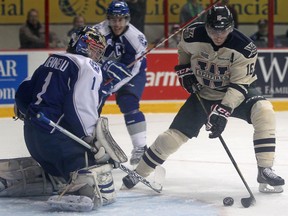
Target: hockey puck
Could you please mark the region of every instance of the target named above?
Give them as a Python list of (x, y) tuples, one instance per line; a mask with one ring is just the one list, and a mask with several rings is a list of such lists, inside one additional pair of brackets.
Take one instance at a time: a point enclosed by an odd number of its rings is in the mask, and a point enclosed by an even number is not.
[(225, 206), (232, 206), (234, 203), (234, 199), (231, 197), (225, 197), (223, 200), (224, 207)]

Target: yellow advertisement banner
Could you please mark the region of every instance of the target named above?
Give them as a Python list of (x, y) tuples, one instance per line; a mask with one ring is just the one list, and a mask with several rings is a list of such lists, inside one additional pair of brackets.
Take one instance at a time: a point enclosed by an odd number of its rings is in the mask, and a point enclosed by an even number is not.
[[(52, 24), (71, 24), (74, 16), (79, 15), (83, 15), (86, 19), (87, 23), (91, 24), (100, 22), (106, 18), (106, 8), (112, 0), (48, 0), (49, 10), (49, 22)], [(19, 24), (25, 23), (26, 19), (27, 13), (32, 7), (39, 11), (40, 21), (44, 24), (45, 12), (45, 0), (1, 0), (0, 7), (0, 24), (4, 25)], [(230, 5), (234, 6), (238, 14), (239, 23), (254, 24), (261, 18), (267, 18), (268, 14), (268, 0), (258, 0), (254, 1), (248, 0), (230, 0)], [(147, 0), (146, 23), (149, 24), (155, 24), (164, 23), (164, 13), (163, 0)], [(288, 7), (288, 0), (274, 0), (275, 5), (274, 14), (274, 19), (275, 23), (288, 23), (288, 13), (285, 11)], [(179, 23), (179, 16), (181, 8), (186, 2), (186, 0), (168, 0), (168, 19), (170, 23)], [(199, 0), (205, 9), (210, 4), (211, 0)]]

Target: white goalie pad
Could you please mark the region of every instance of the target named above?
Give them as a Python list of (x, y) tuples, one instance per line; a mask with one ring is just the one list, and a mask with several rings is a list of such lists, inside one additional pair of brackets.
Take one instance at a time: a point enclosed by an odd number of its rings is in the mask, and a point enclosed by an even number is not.
[(47, 179), (44, 170), (40, 166), (34, 159), (30, 157), (25, 158), (7, 159), (0, 160), (0, 197), (10, 197), (33, 196), (50, 195), (64, 186), (64, 182), (56, 178), (52, 180), (52, 175), (50, 180)]
[(90, 211), (92, 210), (94, 206), (94, 202), (90, 198), (86, 196), (66, 195), (60, 198), (59, 197), (58, 195), (50, 196), (47, 202), (51, 207), (52, 209), (56, 209), (66, 211), (86, 212)]
[(95, 144), (96, 148), (99, 149), (102, 145), (105, 149), (105, 150), (114, 161), (120, 163), (124, 163), (128, 161), (128, 159), (126, 155), (119, 145), (116, 142), (113, 138), (109, 130), (108, 125), (108, 118), (104, 117), (100, 117), (97, 122), (96, 127), (96, 137), (97, 141)]
[(112, 174), (111, 172), (113, 168), (111, 164), (107, 164), (103, 165), (99, 165), (90, 167), (73, 172), (71, 176), (71, 183), (67, 187), (62, 194), (55, 196), (51, 196), (47, 201), (51, 208), (60, 210), (65, 211), (73, 211), (84, 212), (94, 210), (102, 206), (115, 202), (116, 196)]

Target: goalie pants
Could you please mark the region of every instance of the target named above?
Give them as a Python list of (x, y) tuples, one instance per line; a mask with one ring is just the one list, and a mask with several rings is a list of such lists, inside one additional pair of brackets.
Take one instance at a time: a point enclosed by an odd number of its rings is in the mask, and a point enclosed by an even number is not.
[[(24, 134), (25, 142), (29, 152), (33, 158), (37, 161), (46, 172), (54, 176), (61, 177), (68, 181), (70, 178), (70, 172), (86, 167), (85, 156), (85, 152), (88, 150), (75, 141), (60, 132), (56, 131), (53, 133), (48, 133), (39, 127), (32, 124), (29, 120), (25, 120), (24, 125)], [(95, 165), (95, 161), (94, 156), (90, 151), (87, 152), (88, 158), (88, 165), (90, 166)]]

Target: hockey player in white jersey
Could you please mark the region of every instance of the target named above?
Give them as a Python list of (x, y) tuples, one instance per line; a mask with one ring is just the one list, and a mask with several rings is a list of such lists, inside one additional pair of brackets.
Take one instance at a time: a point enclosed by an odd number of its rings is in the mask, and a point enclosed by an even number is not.
[[(254, 148), (258, 169), (258, 175), (257, 180), (259, 184), (259, 190), (262, 192), (274, 192), (278, 193), (283, 191), (284, 179), (274, 173), (273, 166), (276, 145), (274, 112), (271, 103), (267, 100), (254, 88), (254, 84), (257, 79), (254, 69), (257, 56), (257, 51), (256, 47), (252, 41), (233, 27), (233, 18), (229, 10), (226, 6), (215, 6), (208, 11), (206, 24), (193, 24), (184, 30), (182, 34), (182, 38), (178, 46), (178, 60), (179, 64), (175, 68), (176, 73), (183, 88), (187, 90), (191, 94), (179, 111), (173, 121), (168, 130), (160, 134), (154, 142), (148, 149), (140, 161), (135, 171), (146, 178), (155, 168), (158, 164), (163, 164), (167, 158), (191, 138), (198, 136), (200, 130), (205, 123), (206, 130), (210, 131), (209, 138), (218, 138), (224, 130), (227, 122), (230, 116), (245, 120), (248, 123), (253, 125), (254, 131), (253, 140)], [(139, 182), (131, 176), (128, 175), (123, 178), (124, 185), (129, 189)], [(209, 113), (208, 118), (201, 102)]]
[[(120, 82), (125, 84), (122, 88), (116, 87), (114, 88), (119, 89), (115, 94), (116, 98), (116, 102), (124, 116), (125, 123), (129, 134), (131, 138), (133, 146), (132, 154), (129, 162), (133, 165), (138, 164), (139, 161), (146, 149), (146, 122), (144, 114), (139, 109), (139, 102), (142, 96), (146, 82), (146, 59), (144, 56), (141, 60), (135, 61), (146, 51), (147, 43), (145, 36), (131, 24), (129, 23), (130, 19), (130, 12), (127, 3), (124, 1), (112, 1), (107, 9), (107, 19), (93, 27), (96, 28), (105, 36), (108, 45), (104, 55), (104, 60), (111, 62), (113, 61), (122, 63), (127, 66), (129, 66), (132, 76)], [(109, 97), (110, 92), (103, 95), (101, 103), (104, 104), (105, 100)], [(104, 71), (107, 69), (102, 67)]]
[[(100, 206), (114, 202), (116, 195), (111, 171), (116, 163), (126, 162), (127, 158), (116, 143), (112, 143), (100, 134), (105, 134), (102, 130), (104, 127), (106, 136), (108, 126), (98, 115), (100, 88), (105, 88), (113, 93), (113, 89), (107, 89), (107, 83), (103, 81), (101, 68), (98, 63), (102, 58), (107, 46), (105, 37), (97, 30), (91, 27), (85, 26), (72, 35), (66, 53), (53, 54), (48, 57), (46, 61), (37, 68), (32, 77), (23, 81), (17, 90), (15, 98), (16, 104), (15, 108), (17, 116), (24, 120), (24, 136), (26, 145), (32, 158), (23, 158), (7, 160), (0, 160), (0, 196), (19, 196), (48, 195), (63, 190), (62, 194), (54, 200), (52, 196), (49, 201), (54, 207), (58, 207), (64, 210), (72, 210), (81, 211), (91, 210)], [(95, 155), (77, 142), (46, 123), (38, 120), (39, 112), (65, 129), (93, 146), (99, 151)], [(126, 66), (120, 63), (109, 63), (110, 70), (105, 72), (105, 76), (109, 75), (112, 79), (110, 87), (115, 86), (123, 79), (131, 76)], [(106, 143), (116, 146), (120, 151), (120, 157), (115, 159), (115, 151), (105, 147)], [(80, 196), (64, 196), (67, 192), (79, 195)]]

